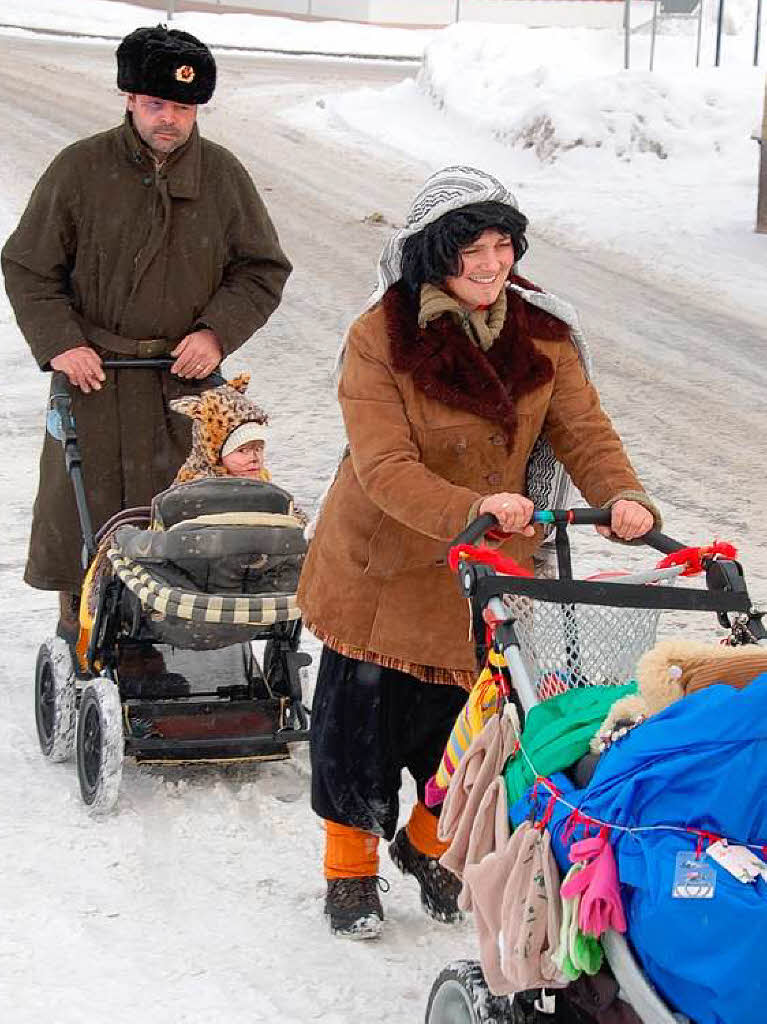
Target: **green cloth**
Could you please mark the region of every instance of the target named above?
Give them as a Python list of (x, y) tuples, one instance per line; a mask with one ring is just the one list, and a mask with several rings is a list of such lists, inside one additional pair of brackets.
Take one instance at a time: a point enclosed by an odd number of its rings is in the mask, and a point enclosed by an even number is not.
[[(620, 686), (600, 686), (575, 688), (546, 700), (533, 707), (527, 715), (521, 739), (522, 745), (539, 775), (546, 776), (569, 767), (588, 751), (590, 741), (616, 701), (637, 691), (638, 685), (634, 681)], [(520, 751), (507, 762), (504, 772), (509, 808), (515, 804), (534, 781), (534, 774)]]

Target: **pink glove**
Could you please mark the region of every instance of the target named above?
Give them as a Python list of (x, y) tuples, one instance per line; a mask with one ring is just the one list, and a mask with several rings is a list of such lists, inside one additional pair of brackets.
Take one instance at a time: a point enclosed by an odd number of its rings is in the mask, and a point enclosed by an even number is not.
[(585, 839), (572, 844), (569, 853), (571, 862), (587, 861), (587, 866), (561, 886), (562, 897), (571, 898), (581, 892), (578, 927), (583, 933), (600, 937), (608, 928), (625, 933), (627, 926), (621, 899), (616, 865), (609, 839), (601, 835), (595, 838)]

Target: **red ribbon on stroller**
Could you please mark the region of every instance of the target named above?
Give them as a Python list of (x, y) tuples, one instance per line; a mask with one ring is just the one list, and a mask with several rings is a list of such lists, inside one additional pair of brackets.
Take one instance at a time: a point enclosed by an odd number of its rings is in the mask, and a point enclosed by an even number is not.
[(737, 549), (728, 542), (714, 541), (711, 545), (707, 546), (682, 548), (667, 555), (657, 564), (656, 568), (661, 569), (681, 565), (687, 565), (687, 569), (680, 575), (685, 576), (695, 575), (705, 570), (704, 559), (711, 559), (718, 555), (733, 560), (737, 554)]
[(514, 559), (486, 546), (467, 545), (462, 544), (451, 547), (448, 554), (448, 565), (453, 572), (457, 572), (459, 561), (463, 559), (479, 562), (507, 575), (513, 575), (530, 578), (534, 578), (534, 574), (517, 563)]

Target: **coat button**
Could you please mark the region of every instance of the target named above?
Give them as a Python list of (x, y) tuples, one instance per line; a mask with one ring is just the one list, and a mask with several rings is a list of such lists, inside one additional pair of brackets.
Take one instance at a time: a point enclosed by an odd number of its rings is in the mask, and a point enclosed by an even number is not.
[(487, 479), (488, 483), (493, 486), (499, 485), (501, 481), (501, 474), (494, 472), (487, 475)]
[(505, 435), (498, 433), (491, 435), (490, 440), (493, 445), (500, 446), (506, 444), (507, 439), (506, 439)]

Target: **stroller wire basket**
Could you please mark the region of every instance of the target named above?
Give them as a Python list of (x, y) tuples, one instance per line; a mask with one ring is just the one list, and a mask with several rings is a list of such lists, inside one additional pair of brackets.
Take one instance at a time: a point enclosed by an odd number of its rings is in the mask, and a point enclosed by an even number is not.
[(515, 630), (520, 647), (520, 652), (539, 699), (544, 700), (575, 687), (619, 685), (632, 680), (639, 657), (654, 645), (661, 609), (628, 608), (590, 605), (544, 603), (517, 595), (506, 595), (502, 602), (515, 619)]

